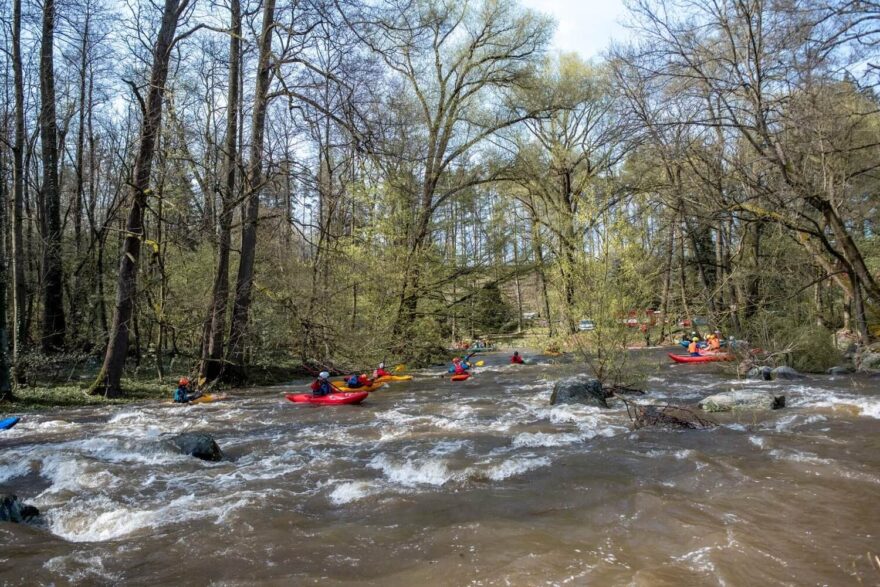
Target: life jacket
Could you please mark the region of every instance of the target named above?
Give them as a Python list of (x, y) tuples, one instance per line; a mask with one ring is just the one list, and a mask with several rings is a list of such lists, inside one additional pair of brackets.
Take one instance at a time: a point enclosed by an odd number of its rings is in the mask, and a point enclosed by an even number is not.
[(709, 343), (709, 348), (713, 350), (716, 350), (720, 349), (720, 340), (716, 337), (713, 336), (710, 340)]
[(514, 364), (523, 364), (523, 360), (521, 355), (515, 355), (511, 357), (511, 363)]
[(691, 342), (688, 346), (688, 351), (692, 354), (697, 354), (698, 350), (698, 346), (696, 342)]
[(173, 401), (177, 403), (187, 403), (189, 400), (188, 393), (186, 387), (180, 386), (175, 390), (173, 397)]
[(363, 383), (360, 379), (358, 375), (353, 375), (346, 380), (346, 386), (354, 388), (359, 387), (363, 385)]
[(463, 374), (467, 372), (467, 367), (464, 367), (465, 363), (458, 363), (453, 366), (453, 372), (455, 375), (459, 375)]
[(390, 373), (384, 369), (378, 368), (374, 371), (374, 378), (391, 376), (391, 373)]
[(330, 394), (332, 390), (330, 385), (328, 381), (319, 378), (312, 383), (310, 387), (314, 395), (325, 395)]
[(357, 377), (357, 381), (362, 385), (367, 386), (371, 386), (372, 382), (366, 375), (362, 374), (361, 375)]

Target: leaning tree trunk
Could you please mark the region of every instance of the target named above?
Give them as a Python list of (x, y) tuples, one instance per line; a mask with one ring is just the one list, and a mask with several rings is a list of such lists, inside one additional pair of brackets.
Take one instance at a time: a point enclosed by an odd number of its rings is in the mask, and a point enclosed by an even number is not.
[(155, 148), (161, 126), (163, 99), (170, 58), (179, 17), (190, 0), (165, 0), (161, 25), (153, 50), (153, 62), (138, 149), (134, 165), (131, 192), (132, 206), (127, 220), (125, 236), (117, 281), (117, 293), (110, 335), (103, 365), (91, 389), (92, 394), (104, 393), (107, 397), (118, 397), (121, 393), (120, 382), (127, 354), (130, 323), (132, 319), (137, 282), (137, 274), (141, 243), (144, 236), (143, 216), (150, 190), (149, 185)]
[(210, 382), (221, 376), (226, 321), (229, 291), (229, 261), (231, 246), (231, 228), (236, 189), (236, 180), (238, 132), (240, 63), (242, 25), (239, 0), (230, 0), (231, 21), (229, 79), (227, 106), (227, 131), (225, 139), (224, 152), (225, 189), (222, 195), (222, 208), (219, 220), (218, 259), (212, 293), (212, 300), (199, 376)]
[(43, 301), (42, 348), (45, 353), (63, 350), (66, 327), (63, 303), (63, 272), (61, 250), (60, 198), (58, 180), (58, 154), (55, 103), (53, 45), (55, 18), (55, 0), (44, 0), (43, 7), (42, 34), (40, 53), (40, 87), (41, 101), (40, 122), (41, 154), (43, 170), (42, 198), (43, 204), (43, 276), (44, 282)]
[(263, 145), (266, 115), (269, 100), (268, 93), (271, 77), (271, 35), (274, 23), (275, 0), (266, 0), (264, 6), (252, 120), (250, 158), (246, 184), (248, 198), (245, 207), (242, 232), (240, 257), (227, 356), (227, 369), (224, 376), (233, 381), (244, 379), (244, 340), (247, 334), (254, 273), (258, 215), (259, 211), (259, 198), (263, 180), (262, 173)]

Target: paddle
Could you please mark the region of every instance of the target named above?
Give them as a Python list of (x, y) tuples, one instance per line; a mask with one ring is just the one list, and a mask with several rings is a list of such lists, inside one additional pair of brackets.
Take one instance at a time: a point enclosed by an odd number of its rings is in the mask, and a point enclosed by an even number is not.
[(402, 364), (399, 364), (395, 366), (393, 370), (395, 372), (402, 372), (406, 370), (406, 365)]

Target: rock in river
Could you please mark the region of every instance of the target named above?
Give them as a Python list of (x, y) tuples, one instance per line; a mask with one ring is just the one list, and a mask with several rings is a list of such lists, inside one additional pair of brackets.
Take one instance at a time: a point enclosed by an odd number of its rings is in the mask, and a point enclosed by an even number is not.
[(604, 408), (608, 408), (605, 394), (601, 382), (584, 374), (559, 380), (555, 384), (550, 400), (551, 405), (578, 403), (592, 405)]
[(173, 437), (171, 441), (182, 453), (190, 455), (203, 460), (212, 461), (220, 461), (223, 457), (223, 453), (215, 441), (210, 435), (202, 433), (186, 433)]
[(772, 371), (769, 367), (763, 366), (754, 366), (747, 372), (746, 377), (749, 379), (756, 379), (768, 381), (772, 379)]
[(16, 495), (3, 495), (0, 499), (0, 522), (9, 522), (20, 523), (30, 521), (40, 515), (39, 511), (35, 506), (25, 505)]
[(742, 410), (770, 410), (785, 407), (785, 397), (775, 395), (766, 391), (752, 390), (745, 389), (715, 394), (703, 399), (698, 405), (706, 412), (720, 412)]
[(805, 378), (805, 376), (789, 366), (780, 366), (772, 369), (772, 378), (778, 380), (792, 380)]

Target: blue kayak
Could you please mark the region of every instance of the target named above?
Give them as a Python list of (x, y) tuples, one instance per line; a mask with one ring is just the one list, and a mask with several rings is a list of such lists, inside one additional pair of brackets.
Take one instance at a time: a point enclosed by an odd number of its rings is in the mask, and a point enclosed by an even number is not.
[(20, 421), (20, 417), (9, 417), (0, 421), (0, 430), (10, 429), (14, 426)]

